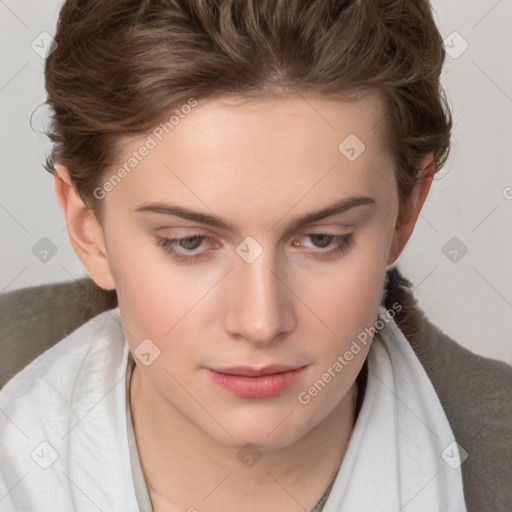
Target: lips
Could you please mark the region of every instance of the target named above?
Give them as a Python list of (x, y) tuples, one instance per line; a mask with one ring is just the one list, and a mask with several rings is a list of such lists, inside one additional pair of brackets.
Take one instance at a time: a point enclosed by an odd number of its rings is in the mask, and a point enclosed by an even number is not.
[(251, 377), (256, 377), (273, 374), (296, 370), (302, 367), (298, 366), (294, 366), (283, 364), (274, 364), (258, 369), (248, 366), (235, 366), (231, 367), (211, 369), (216, 372), (227, 375), (237, 375)]
[(282, 393), (297, 383), (301, 378), (307, 368), (307, 365), (301, 367), (279, 364), (277, 365), (272, 365), (261, 368), (255, 368), (248, 366), (235, 366), (223, 368), (211, 369), (207, 369), (209, 375), (213, 382), (225, 390), (240, 397), (247, 398), (268, 398), (276, 396)]

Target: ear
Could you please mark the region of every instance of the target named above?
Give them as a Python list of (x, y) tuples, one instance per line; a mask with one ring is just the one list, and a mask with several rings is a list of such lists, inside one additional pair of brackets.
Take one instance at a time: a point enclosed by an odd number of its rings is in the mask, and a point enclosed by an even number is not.
[(58, 163), (55, 167), (56, 172), (54, 178), (56, 194), (61, 209), (64, 215), (70, 241), (77, 255), (84, 265), (94, 282), (103, 289), (109, 290), (116, 289), (108, 260), (103, 229), (92, 210), (86, 206), (76, 192), (71, 180), (68, 168)]
[(389, 254), (388, 266), (393, 264), (397, 260), (409, 239), (412, 234), (415, 224), (425, 201), (431, 186), (434, 175), (435, 162), (433, 153), (429, 153), (420, 161), (420, 170), (417, 175), (418, 179), (407, 202), (402, 209), (398, 217)]

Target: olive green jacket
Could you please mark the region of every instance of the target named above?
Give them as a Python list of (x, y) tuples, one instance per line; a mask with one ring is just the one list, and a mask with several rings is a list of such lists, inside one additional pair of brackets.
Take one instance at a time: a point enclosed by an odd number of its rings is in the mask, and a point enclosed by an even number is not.
[[(390, 310), (397, 301), (403, 306), (394, 318), (425, 369), (439, 397), (458, 444), (469, 454), (462, 465), (463, 485), (468, 512), (512, 512), (512, 367), (500, 361), (480, 356), (464, 348), (428, 321), (413, 295), (411, 283), (394, 267), (387, 272), (383, 305)], [(118, 305), (115, 291), (101, 290), (89, 277), (76, 281), (31, 287), (0, 295), (0, 387), (37, 356), (94, 316)]]

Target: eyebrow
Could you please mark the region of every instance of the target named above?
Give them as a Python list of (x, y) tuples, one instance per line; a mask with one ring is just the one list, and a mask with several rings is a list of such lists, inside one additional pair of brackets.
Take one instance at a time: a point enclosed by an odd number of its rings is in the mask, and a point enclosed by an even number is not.
[[(179, 217), (184, 219), (189, 220), (230, 231), (236, 231), (236, 226), (217, 216), (191, 210), (185, 207), (161, 202), (146, 202), (138, 206), (134, 211), (142, 213), (148, 212)], [(375, 199), (367, 196), (359, 195), (352, 195), (345, 198), (319, 210), (314, 211), (301, 216), (293, 220), (289, 228), (290, 231), (308, 223), (315, 222), (334, 215), (343, 213), (358, 206), (367, 205), (372, 205), (376, 203)]]

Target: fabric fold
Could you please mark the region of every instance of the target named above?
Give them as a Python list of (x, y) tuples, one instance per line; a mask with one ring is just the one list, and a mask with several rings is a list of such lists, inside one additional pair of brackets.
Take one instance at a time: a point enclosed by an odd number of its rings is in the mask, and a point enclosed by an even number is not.
[(368, 378), (366, 394), (343, 461), (324, 509), (325, 512), (367, 512), (372, 509), (381, 512), (466, 512), (459, 449), (445, 413), (433, 386), (415, 353), (389, 313), (381, 304), (376, 325), (380, 329), (375, 335), (368, 353)]

